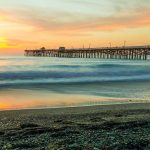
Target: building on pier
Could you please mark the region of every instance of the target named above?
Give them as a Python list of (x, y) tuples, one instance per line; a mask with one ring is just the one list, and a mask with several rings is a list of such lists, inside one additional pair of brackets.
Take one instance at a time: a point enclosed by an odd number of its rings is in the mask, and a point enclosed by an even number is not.
[(65, 51), (66, 48), (64, 47), (59, 47), (59, 51)]

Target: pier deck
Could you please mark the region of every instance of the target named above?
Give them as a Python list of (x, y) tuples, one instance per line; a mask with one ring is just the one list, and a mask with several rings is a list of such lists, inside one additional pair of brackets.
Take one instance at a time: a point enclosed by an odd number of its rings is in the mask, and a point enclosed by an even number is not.
[(103, 48), (87, 48), (71, 49), (67, 49), (60, 47), (62, 48), (56, 49), (47, 49), (43, 48), (34, 50), (25, 50), (25, 56), (29, 56), (54, 57), (59, 57), (76, 58), (93, 58), (110, 59), (121, 59), (138, 60), (146, 60), (150, 54), (150, 47), (140, 46), (134, 46), (130, 47), (117, 47), (107, 48), (109, 47)]

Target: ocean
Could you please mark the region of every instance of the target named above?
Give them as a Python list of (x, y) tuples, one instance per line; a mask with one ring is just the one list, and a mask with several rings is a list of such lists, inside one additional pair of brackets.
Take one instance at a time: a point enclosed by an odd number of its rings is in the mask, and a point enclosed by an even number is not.
[(126, 60), (96, 59), (70, 58), (32, 57), (18, 56), (12, 55), (14, 56), (0, 56), (0, 110), (13, 109), (40, 108), (78, 106), (108, 104), (124, 103), (143, 102), (150, 102), (150, 59), (146, 60)]

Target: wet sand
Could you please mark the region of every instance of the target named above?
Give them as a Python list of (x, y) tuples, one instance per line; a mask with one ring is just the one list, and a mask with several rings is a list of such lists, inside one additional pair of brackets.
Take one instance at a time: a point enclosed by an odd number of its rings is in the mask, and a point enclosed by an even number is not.
[(142, 149), (146, 150), (150, 149), (150, 103), (138, 103), (132, 104), (125, 104), (96, 106), (92, 106), (71, 108), (60, 108), (48, 109), (26, 110), (4, 111), (0, 111), (0, 149), (5, 150), (11, 150), (15, 149), (18, 150), (34, 150), (51, 150), (55, 149), (70, 150), (81, 150), (79, 149), (88, 150), (98, 150), (113, 149), (117, 150), (124, 149), (132, 149), (130, 150)]

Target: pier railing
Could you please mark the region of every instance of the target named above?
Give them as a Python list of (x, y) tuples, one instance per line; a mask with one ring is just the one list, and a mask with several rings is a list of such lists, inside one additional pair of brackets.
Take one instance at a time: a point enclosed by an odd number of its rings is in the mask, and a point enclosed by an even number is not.
[(117, 47), (107, 48), (109, 47), (101, 48), (87, 48), (69, 49), (64, 49), (66, 48), (60, 49), (45, 49), (45, 48), (33, 50), (25, 50), (25, 56), (51, 57), (59, 57), (76, 58), (93, 58), (110, 59), (121, 59), (142, 60), (146, 60), (150, 54), (150, 47), (140, 46), (134, 46), (130, 47)]

